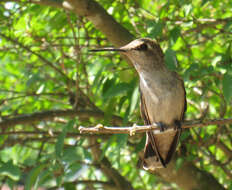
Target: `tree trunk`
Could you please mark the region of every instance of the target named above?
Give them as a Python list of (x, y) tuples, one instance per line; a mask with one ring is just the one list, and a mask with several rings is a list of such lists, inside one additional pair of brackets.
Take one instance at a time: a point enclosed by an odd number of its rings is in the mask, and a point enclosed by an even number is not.
[(186, 190), (215, 190), (224, 190), (223, 186), (220, 184), (218, 182), (212, 175), (204, 171), (199, 169), (190, 162), (186, 161), (183, 164), (177, 171), (176, 166), (176, 158), (173, 158), (171, 162), (168, 164), (167, 168), (159, 169), (151, 173), (157, 174), (161, 177), (166, 181), (171, 183), (175, 182), (181, 189)]

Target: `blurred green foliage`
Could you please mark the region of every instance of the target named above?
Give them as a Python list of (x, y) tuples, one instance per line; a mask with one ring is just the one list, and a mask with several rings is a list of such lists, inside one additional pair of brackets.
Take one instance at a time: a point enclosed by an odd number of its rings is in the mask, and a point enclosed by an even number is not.
[[(111, 53), (91, 53), (87, 50), (99, 47), (111, 46), (103, 34), (99, 31), (86, 19), (60, 9), (21, 2), (5, 2), (0, 4), (0, 118), (11, 118), (18, 115), (61, 109), (72, 109), (69, 96), (81, 90), (97, 107), (105, 113), (105, 118), (101, 119), (90, 116), (87, 120), (62, 118), (55, 120), (16, 126), (0, 130), (0, 184), (7, 183), (11, 188), (20, 183), (25, 184), (26, 190), (39, 187), (73, 189), (86, 189), (88, 185), (84, 183), (74, 182), (78, 180), (93, 180), (106, 181), (106, 177), (97, 168), (94, 164), (87, 138), (78, 134), (77, 125), (92, 126), (101, 123), (111, 126), (111, 117), (116, 114), (122, 118), (122, 126), (131, 123), (143, 124), (139, 113), (139, 100), (138, 79), (133, 68), (117, 54)], [(229, 0), (221, 1), (217, 0), (209, 1), (169, 0), (145, 1), (133, 0), (97, 0), (101, 5), (121, 24), (137, 37), (150, 37), (155, 39), (160, 43), (165, 55), (165, 61), (169, 68), (176, 71), (183, 77), (187, 93), (188, 105), (186, 119), (224, 118), (231, 117), (232, 109), (232, 5)], [(177, 169), (186, 160), (192, 161), (198, 167), (210, 173), (222, 184), (229, 189), (232, 189), (231, 174), (231, 155), (223, 147), (231, 151), (231, 125), (196, 128), (184, 132), (181, 138), (187, 152), (177, 160)], [(143, 136), (129, 137), (125, 135), (112, 135), (97, 139), (102, 149), (102, 158), (105, 154), (117, 170), (130, 181), (135, 189), (162, 189), (165, 185), (178, 190), (175, 185), (165, 183), (157, 177), (135, 167), (138, 161), (138, 152), (142, 150), (145, 142)], [(97, 111), (81, 99), (76, 109)], [(93, 184), (93, 188), (103, 189), (102, 184)], [(78, 82), (79, 89), (76, 89), (76, 78)]]

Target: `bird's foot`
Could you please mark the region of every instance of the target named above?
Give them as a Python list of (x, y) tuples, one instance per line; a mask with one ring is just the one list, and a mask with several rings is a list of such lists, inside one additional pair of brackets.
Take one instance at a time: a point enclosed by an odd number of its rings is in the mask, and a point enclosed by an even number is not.
[(175, 120), (174, 123), (174, 130), (181, 130), (182, 129), (181, 126), (181, 122), (179, 120)]
[(165, 126), (165, 124), (161, 122), (158, 122), (156, 123), (159, 128), (160, 128), (160, 132), (163, 132), (168, 128), (166, 124)]
[(130, 130), (130, 136), (136, 135), (135, 134), (137, 128), (137, 124), (133, 124), (132, 128)]

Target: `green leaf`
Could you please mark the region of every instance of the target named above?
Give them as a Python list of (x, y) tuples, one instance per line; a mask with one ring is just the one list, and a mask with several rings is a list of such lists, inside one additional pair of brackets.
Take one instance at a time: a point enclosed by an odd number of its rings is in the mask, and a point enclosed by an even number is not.
[(82, 153), (83, 152), (81, 147), (69, 147), (71, 148), (64, 149), (62, 160), (66, 162), (70, 163), (82, 160), (83, 159), (83, 155), (82, 155), (78, 154), (79, 153), (81, 152), (81, 153), (82, 154)]
[(137, 145), (135, 149), (135, 151), (136, 153), (140, 151), (144, 148), (146, 140), (146, 135), (143, 136), (143, 137)]
[(103, 95), (104, 97), (104, 95), (111, 87), (115, 85), (115, 79), (108, 79), (104, 82), (102, 91)]
[(56, 185), (59, 187), (61, 187), (63, 180), (63, 175), (58, 175), (60, 176), (56, 176)]
[[(73, 163), (69, 165), (65, 172), (64, 181), (70, 181), (77, 177), (77, 172), (83, 169), (83, 164), (79, 163)], [(81, 175), (81, 172), (79, 172), (78, 176)]]
[(41, 171), (36, 181), (36, 185), (35, 183), (34, 188), (35, 190), (36, 188), (44, 185), (45, 184), (49, 183), (52, 179), (54, 176), (53, 171), (48, 169), (45, 169)]
[(33, 189), (33, 187), (36, 183), (37, 179), (40, 174), (48, 164), (46, 163), (42, 164), (40, 164), (40, 165), (32, 169), (28, 174), (26, 181), (25, 190), (29, 190)]
[(76, 185), (70, 182), (71, 183), (64, 183), (64, 185), (63, 185), (65, 190), (76, 190)]
[(180, 34), (180, 27), (175, 27), (174, 29), (170, 31), (170, 35), (171, 39), (170, 37), (171, 45), (174, 45), (178, 38), (179, 38)]
[(15, 189), (14, 188), (17, 183), (17, 182), (11, 179), (12, 178), (7, 178), (6, 182), (7, 186), (11, 189)]
[(134, 89), (131, 99), (130, 110), (130, 114), (134, 112), (135, 109), (137, 104), (138, 104), (139, 100), (139, 87), (138, 86)]
[(103, 99), (108, 99), (113, 97), (127, 92), (132, 89), (131, 85), (130, 85), (127, 83), (121, 83), (117, 84), (113, 86), (110, 87), (103, 96), (105, 98)]
[(57, 139), (56, 146), (55, 144), (55, 149), (56, 157), (60, 158), (62, 155), (64, 143), (64, 140), (66, 136), (66, 132), (67, 134), (66, 130), (63, 130), (62, 133), (60, 133)]
[(124, 104), (127, 99), (128, 101), (128, 96), (125, 96), (121, 97), (119, 102), (118, 105), (118, 111), (120, 112), (123, 107), (123, 103)]
[(148, 23), (147, 34), (148, 32), (148, 37), (153, 38), (157, 38), (158, 36), (161, 37), (162, 35), (162, 30), (164, 26), (163, 22), (159, 21), (157, 22), (153, 21), (149, 21)]
[(186, 70), (184, 74), (184, 78), (187, 80), (193, 76), (196, 77), (194, 76), (199, 76), (199, 71), (198, 73), (199, 69), (199, 64), (197, 63), (192, 63), (187, 70)]
[(181, 141), (182, 141), (189, 137), (190, 136), (190, 132), (186, 130), (187, 131), (183, 131), (180, 137)]
[(211, 0), (202, 0), (201, 5), (202, 6), (203, 6), (209, 1)]
[(91, 160), (92, 159), (92, 155), (91, 154), (87, 149), (83, 149), (84, 156), (86, 160)]
[(92, 86), (97, 86), (97, 88), (100, 84), (101, 80), (100, 80), (102, 76), (103, 70), (106, 68), (104, 66), (100, 68), (97, 72), (94, 77), (94, 80)]
[(128, 122), (128, 120), (129, 118), (128, 119), (130, 111), (130, 107), (129, 105), (126, 109), (123, 119), (123, 125), (126, 125)]
[(100, 160), (102, 160), (105, 155), (105, 154), (107, 150), (110, 146), (113, 141), (114, 143), (115, 135), (112, 135), (107, 142), (103, 144), (102, 149), (101, 155), (99, 159)]
[(230, 99), (231, 101), (232, 93), (232, 75), (227, 73), (226, 73), (223, 78), (222, 84), (223, 86), (223, 93), (225, 98), (228, 103), (229, 103)]
[(18, 168), (20, 167), (15, 166), (12, 161), (8, 161), (8, 162), (3, 164), (0, 168), (0, 176), (6, 176), (16, 181), (20, 179), (21, 173), (20, 169)]
[(167, 66), (170, 70), (176, 70), (177, 66), (177, 61), (175, 51), (172, 51), (174, 50), (168, 48), (165, 53), (165, 62)]
[(192, 10), (192, 5), (190, 4), (186, 5), (183, 6), (185, 16), (187, 17), (191, 12)]
[(116, 137), (117, 147), (119, 148), (123, 148), (126, 144), (128, 139), (128, 135), (126, 134), (117, 134)]
[(61, 156), (62, 158), (63, 149), (64, 145), (64, 141), (67, 133), (73, 126), (75, 122), (75, 120), (72, 120), (70, 121), (64, 126), (62, 131), (58, 136), (57, 141), (55, 145), (55, 151), (56, 157), (60, 158)]

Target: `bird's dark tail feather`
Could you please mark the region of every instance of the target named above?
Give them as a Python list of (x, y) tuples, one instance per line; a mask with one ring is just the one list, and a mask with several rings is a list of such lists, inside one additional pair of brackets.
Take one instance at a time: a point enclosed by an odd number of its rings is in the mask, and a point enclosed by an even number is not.
[[(160, 135), (156, 134), (155, 136), (152, 131), (147, 133), (147, 140), (144, 152), (144, 160), (143, 165), (144, 163), (144, 169), (149, 169), (153, 170), (157, 168), (165, 168), (166, 166), (170, 161), (176, 149), (179, 139), (181, 131), (181, 128), (177, 130), (169, 131), (165, 131)], [(172, 141), (168, 143), (168, 139), (165, 138), (166, 134), (167, 135), (169, 136), (167, 137)], [(167, 141), (167, 147), (165, 144)]]

